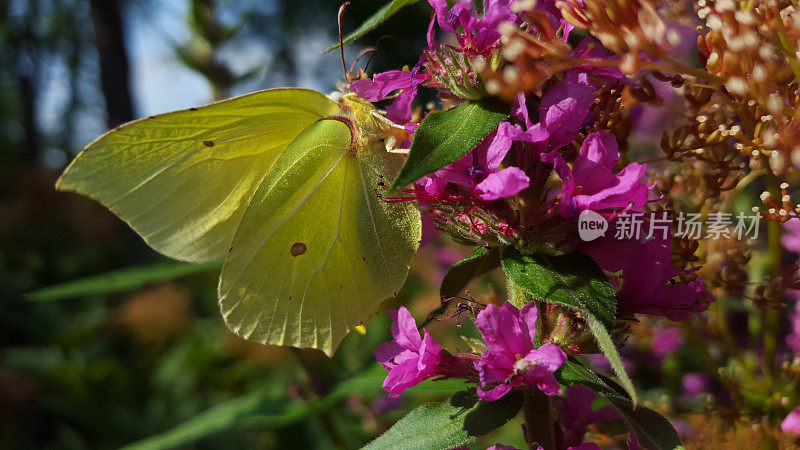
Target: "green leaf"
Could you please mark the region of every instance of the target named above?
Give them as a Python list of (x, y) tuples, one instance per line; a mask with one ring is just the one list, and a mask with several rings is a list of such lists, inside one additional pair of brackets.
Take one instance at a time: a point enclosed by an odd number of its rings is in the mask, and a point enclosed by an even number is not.
[[(315, 401), (303, 402), (288, 401), (283, 395), (275, 396), (261, 390), (244, 395), (219, 404), (165, 431), (128, 445), (126, 449), (147, 450), (158, 450), (186, 446), (215, 434), (237, 427), (257, 427), (263, 429), (275, 429), (285, 427), (298, 422), (315, 413), (333, 409), (348, 397), (356, 393), (366, 397), (375, 397), (385, 392), (381, 386), (387, 372), (384, 368), (376, 366), (340, 383), (326, 396)], [(428, 380), (407, 390), (405, 394), (413, 396), (450, 395), (466, 388), (463, 380)]]
[(562, 256), (553, 256), (541, 254), (524, 254), (512, 247), (507, 247), (502, 256), (502, 265), (506, 274), (513, 282), (541, 300), (566, 306), (579, 311), (586, 320), (600, 348), (607, 358), (621, 382), (636, 403), (638, 399), (633, 383), (625, 371), (620, 357), (608, 331), (614, 324), (615, 302), (614, 294), (607, 277), (592, 258), (578, 250)]
[(632, 381), (627, 373), (614, 343), (606, 328), (593, 315), (584, 313), (584, 317), (598, 345), (610, 364), (614, 372), (632, 399), (634, 404), (638, 404), (638, 396)]
[(479, 101), (470, 101), (450, 110), (430, 113), (425, 118), (416, 132), (407, 160), (391, 188), (390, 192), (407, 185), (428, 174), (440, 169), (464, 156), (501, 123), (508, 115), (507, 106), (495, 99), (486, 98)]
[[(371, 16), (354, 31), (348, 35), (343, 40), (343, 44), (348, 44), (360, 38), (364, 35), (371, 31), (384, 22), (396, 13), (402, 8), (406, 6), (417, 2), (419, 0), (392, 0), (377, 11)], [(325, 50), (324, 54), (339, 47), (338, 43)]]
[(523, 399), (520, 393), (513, 391), (496, 401), (492, 402), (479, 401), (474, 391), (460, 391), (446, 402), (425, 404), (413, 410), (382, 435), (368, 444), (364, 449), (442, 449), (463, 445), (477, 437), (485, 435), (505, 424), (518, 414), (523, 404)]
[(492, 271), (500, 266), (500, 254), (501, 250), (498, 246), (488, 249), (484, 247), (478, 247), (470, 254), (450, 267), (442, 281), (440, 289), (440, 295), (442, 299), (453, 297), (459, 295), (471, 280), (479, 276)]
[(669, 420), (658, 413), (641, 405), (635, 405), (620, 386), (613, 381), (580, 364), (571, 358), (555, 374), (557, 379), (561, 384), (568, 385), (580, 384), (588, 387), (611, 403), (617, 410), (630, 429), (635, 432), (637, 439), (641, 445), (648, 449), (667, 450), (676, 450), (684, 448), (677, 433)]
[(339, 384), (326, 396), (316, 401), (302, 402), (287, 401), (283, 396), (271, 396), (260, 390), (219, 404), (163, 432), (126, 446), (125, 449), (148, 450), (159, 450), (185, 446), (236, 426), (254, 426), (264, 428), (281, 428), (295, 423), (316, 412), (331, 409), (352, 394), (377, 395), (382, 391), (381, 384), (386, 372), (383, 368), (377, 366)]
[(259, 391), (220, 404), (203, 412), (167, 431), (126, 446), (125, 449), (148, 450), (168, 449), (187, 445), (206, 437), (228, 429), (241, 422), (244, 418), (252, 415), (264, 407), (267, 400), (263, 392)]
[(609, 329), (614, 323), (615, 309), (614, 294), (607, 277), (592, 258), (578, 250), (562, 256), (555, 256), (540, 254), (524, 254), (512, 247), (507, 247), (502, 256), (502, 265), (505, 272), (512, 281), (529, 292), (535, 297), (548, 302), (560, 304), (584, 312), (589, 312), (600, 320)]
[(134, 290), (140, 288), (149, 283), (173, 279), (197, 273), (213, 270), (220, 270), (223, 264), (221, 260), (197, 264), (181, 263), (175, 262), (159, 263), (145, 266), (131, 267), (104, 273), (40, 289), (28, 294), (28, 299), (36, 301), (52, 301), (96, 295), (103, 295)]

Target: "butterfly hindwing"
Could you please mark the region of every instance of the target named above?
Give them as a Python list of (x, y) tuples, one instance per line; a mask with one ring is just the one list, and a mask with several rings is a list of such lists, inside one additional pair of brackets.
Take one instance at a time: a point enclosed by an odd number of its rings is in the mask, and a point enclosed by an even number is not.
[(366, 320), (376, 309), (382, 300), (396, 294), (404, 282), (420, 236), (419, 213), (413, 205), (384, 202), (380, 197), (380, 178), (394, 175), (402, 162), (398, 156), (387, 154), (379, 144), (351, 152), (351, 129), (337, 120), (322, 120), (308, 127), (287, 148), (265, 177), (251, 201), (235, 237), (220, 279), (219, 294), (222, 313), (231, 328), (242, 337), (265, 343), (320, 348), (330, 355), (349, 330)]

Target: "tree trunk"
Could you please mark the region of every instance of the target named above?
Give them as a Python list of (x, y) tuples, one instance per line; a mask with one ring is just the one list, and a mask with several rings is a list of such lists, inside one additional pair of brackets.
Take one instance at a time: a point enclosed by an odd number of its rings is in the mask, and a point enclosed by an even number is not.
[(129, 82), (129, 67), (124, 38), (124, 32), (119, 0), (89, 0), (95, 35), (95, 43), (99, 56), (101, 83), (101, 88), (105, 99), (107, 115), (107, 124), (110, 129), (133, 119), (133, 108)]

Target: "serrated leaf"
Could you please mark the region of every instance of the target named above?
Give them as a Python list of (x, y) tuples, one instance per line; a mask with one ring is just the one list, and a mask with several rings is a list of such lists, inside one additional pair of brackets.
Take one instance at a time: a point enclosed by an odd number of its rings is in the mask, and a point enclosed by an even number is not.
[(28, 294), (27, 299), (35, 301), (52, 301), (96, 295), (104, 295), (135, 290), (149, 283), (168, 280), (202, 272), (221, 269), (223, 261), (212, 261), (205, 263), (196, 264), (172, 262), (125, 268), (71, 281), (37, 290)]
[(458, 160), (472, 149), (502, 122), (508, 115), (507, 106), (495, 99), (486, 98), (478, 101), (470, 101), (450, 110), (430, 113), (424, 119), (417, 130), (407, 160), (389, 191), (392, 192), (413, 182), (422, 177)]
[(613, 381), (582, 365), (573, 359), (569, 359), (555, 374), (557, 379), (561, 384), (568, 385), (580, 384), (588, 387), (605, 399), (618, 411), (621, 417), (635, 434), (639, 443), (646, 448), (660, 450), (679, 450), (684, 448), (677, 433), (669, 420), (653, 410), (640, 405), (635, 405), (620, 386)]
[(609, 329), (613, 324), (615, 315), (615, 301), (614, 294), (607, 277), (593, 259), (578, 250), (562, 256), (555, 256), (540, 254), (524, 254), (515, 248), (507, 247), (502, 254), (502, 266), (507, 276), (516, 284), (531, 293), (534, 297), (548, 302), (560, 304), (584, 312), (588, 312), (595, 316)]
[(578, 250), (562, 256), (555, 256), (540, 254), (524, 254), (512, 247), (507, 247), (502, 256), (502, 265), (505, 272), (511, 280), (537, 298), (548, 302), (560, 304), (579, 311), (585, 319), (601, 350), (609, 361), (615, 373), (635, 403), (639, 402), (633, 383), (624, 369), (622, 362), (608, 330), (614, 323), (615, 300), (613, 292), (607, 277), (592, 258)]
[(620, 356), (612, 339), (605, 327), (592, 315), (584, 313), (584, 317), (598, 345), (610, 364), (614, 372), (631, 398), (634, 404), (638, 404), (638, 396), (632, 381), (626, 371)]
[(471, 280), (479, 276), (487, 273), (499, 267), (501, 250), (498, 246), (490, 249), (483, 247), (478, 247), (471, 253), (450, 267), (442, 281), (440, 289), (440, 295), (442, 299), (453, 297), (460, 294)]
[[(356, 40), (368, 33), (384, 22), (396, 13), (402, 8), (406, 6), (417, 2), (419, 0), (392, 0), (377, 11), (364, 22), (354, 31), (348, 35), (343, 40), (343, 44), (347, 44)], [(325, 50), (326, 53), (338, 48), (338, 43)]]
[(487, 434), (503, 425), (517, 415), (523, 404), (522, 394), (513, 391), (498, 400), (491, 402), (479, 401), (474, 391), (460, 391), (446, 402), (425, 404), (413, 410), (382, 435), (363, 448), (372, 450), (381, 449), (443, 449), (462, 445), (476, 438)]

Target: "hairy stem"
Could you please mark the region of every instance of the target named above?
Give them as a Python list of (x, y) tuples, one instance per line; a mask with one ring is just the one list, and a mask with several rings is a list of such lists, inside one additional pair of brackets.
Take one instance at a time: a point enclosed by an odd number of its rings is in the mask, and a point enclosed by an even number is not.
[(530, 449), (536, 449), (540, 446), (545, 450), (555, 450), (556, 446), (552, 420), (551, 415), (551, 405), (549, 397), (539, 389), (523, 387), (524, 399), (523, 413), (525, 422), (523, 427), (525, 439), (528, 444)]

